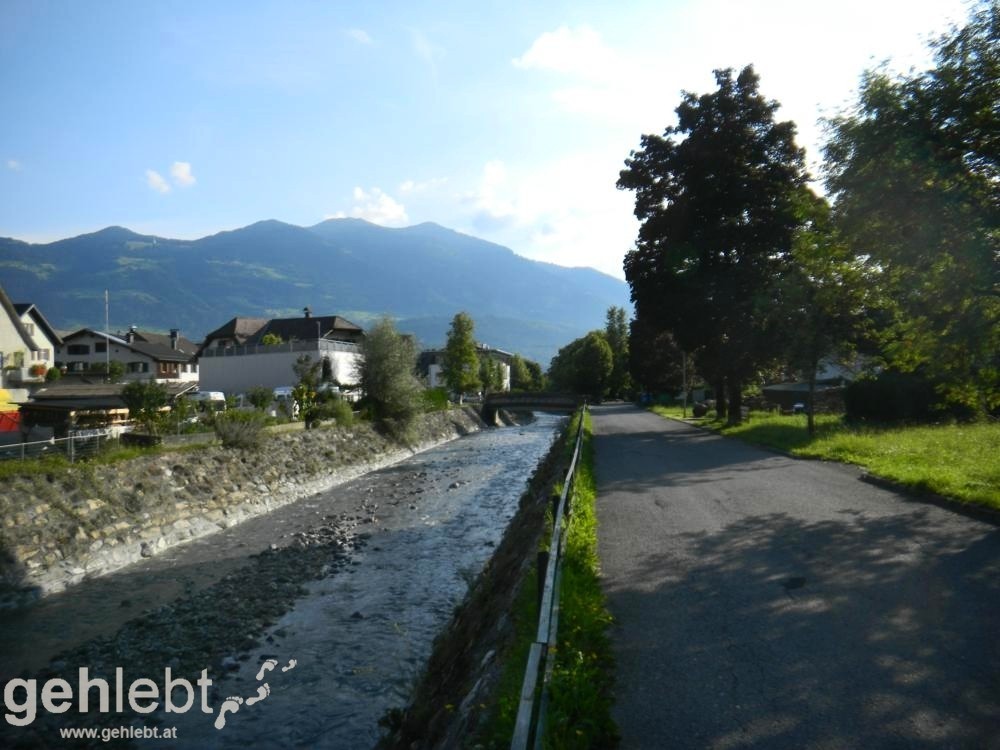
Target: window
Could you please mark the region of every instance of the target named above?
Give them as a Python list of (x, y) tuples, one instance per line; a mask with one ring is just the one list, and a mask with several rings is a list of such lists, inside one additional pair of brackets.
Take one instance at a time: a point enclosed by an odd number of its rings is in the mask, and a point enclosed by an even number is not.
[(29, 335), (34, 336), (35, 332), (35, 325), (32, 323), (23, 323), (24, 326)]
[(107, 353), (107, 342), (95, 342), (94, 349), (95, 353)]
[(50, 356), (50, 349), (41, 349), (31, 353), (31, 357), (32, 361), (45, 361), (49, 360)]
[(71, 344), (67, 346), (67, 353), (71, 355), (85, 355), (90, 354), (90, 346), (85, 344)]
[(144, 373), (149, 372), (149, 362), (133, 361), (135, 362), (129, 362), (127, 366), (127, 371), (130, 373)]

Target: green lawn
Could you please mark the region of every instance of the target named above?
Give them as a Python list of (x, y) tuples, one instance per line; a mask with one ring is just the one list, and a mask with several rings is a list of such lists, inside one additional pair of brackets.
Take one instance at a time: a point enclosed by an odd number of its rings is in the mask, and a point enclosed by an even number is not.
[[(817, 415), (817, 434), (811, 439), (807, 432), (805, 415), (782, 416), (754, 412), (747, 423), (737, 427), (725, 427), (714, 421), (706, 420), (701, 423), (724, 434), (759, 445), (780, 449), (797, 456), (857, 464), (876, 476), (887, 478), (919, 491), (928, 491), (964, 502), (1000, 509), (1000, 423), (984, 423), (914, 426), (848, 426), (836, 415)], [(681, 409), (653, 407), (655, 412), (667, 417), (678, 418)]]

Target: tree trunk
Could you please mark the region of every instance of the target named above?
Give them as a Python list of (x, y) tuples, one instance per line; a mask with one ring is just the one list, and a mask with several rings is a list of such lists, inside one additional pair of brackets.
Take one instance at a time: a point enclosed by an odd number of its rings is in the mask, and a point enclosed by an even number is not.
[(732, 426), (741, 424), (742, 420), (742, 400), (741, 383), (734, 379), (728, 379), (729, 413), (727, 425)]
[(815, 432), (815, 421), (814, 417), (815, 409), (816, 374), (818, 369), (818, 360), (814, 359), (810, 363), (808, 378), (807, 415), (807, 430), (810, 437), (814, 436)]
[(725, 419), (727, 415), (727, 401), (725, 388), (726, 384), (724, 378), (719, 378), (715, 383), (713, 389), (715, 393), (716, 407), (716, 415), (719, 420)]

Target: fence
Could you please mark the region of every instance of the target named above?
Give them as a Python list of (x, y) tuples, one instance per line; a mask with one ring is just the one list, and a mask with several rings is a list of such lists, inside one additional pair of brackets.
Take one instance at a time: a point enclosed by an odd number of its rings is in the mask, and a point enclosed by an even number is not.
[(109, 444), (118, 445), (119, 433), (105, 430), (88, 430), (65, 438), (9, 444), (0, 446), (0, 460), (22, 460), (38, 458), (51, 455), (65, 455), (71, 462), (95, 455)]
[[(563, 533), (563, 521), (570, 513), (569, 500), (581, 449), (586, 408), (584, 404), (581, 416), (573, 453), (561, 494), (554, 498), (553, 528), (548, 553), (539, 553), (538, 574), (541, 579), (544, 570), (544, 583), (541, 588), (539, 622), (535, 641), (531, 645), (510, 750), (526, 750), (533, 736), (535, 748), (541, 748), (548, 700), (548, 689), (554, 669), (554, 658), (549, 658), (557, 645)], [(539, 677), (541, 673), (542, 681), (539, 691)]]
[(218, 348), (206, 348), (199, 354), (199, 358), (228, 357), (291, 352), (299, 352), (310, 353), (332, 351), (352, 352), (356, 353), (361, 350), (357, 343), (322, 339), (320, 340), (291, 341), (280, 344), (237, 346)]

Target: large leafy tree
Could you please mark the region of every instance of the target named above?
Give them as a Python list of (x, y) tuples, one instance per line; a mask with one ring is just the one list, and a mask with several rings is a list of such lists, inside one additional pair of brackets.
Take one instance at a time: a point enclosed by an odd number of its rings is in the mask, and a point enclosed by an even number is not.
[(939, 382), (947, 399), (982, 411), (1000, 407), (1000, 111), (1000, 3), (995, 0), (978, 5), (966, 26), (952, 31), (934, 42), (935, 66), (928, 72), (895, 77), (882, 69), (865, 75), (855, 110), (831, 121), (827, 151), (828, 189), (834, 200), (839, 226), (854, 250), (880, 269), (899, 311), (886, 355), (898, 369), (920, 369)]
[(636, 319), (631, 322), (630, 329), (629, 361), (632, 380), (640, 388), (648, 393), (659, 394), (681, 390), (684, 383), (683, 370), (684, 357), (670, 333), (654, 327), (644, 320)]
[(443, 374), (446, 383), (451, 391), (461, 395), (468, 391), (478, 390), (481, 384), (480, 377), (480, 365), (474, 337), (474, 323), (471, 317), (463, 311), (454, 316), (447, 337), (444, 355)]
[(120, 397), (128, 409), (130, 417), (137, 422), (150, 434), (157, 434), (157, 426), (161, 410), (168, 404), (169, 397), (165, 386), (152, 380), (147, 381), (132, 381), (123, 387)]
[(593, 397), (599, 401), (607, 391), (613, 368), (613, 354), (603, 331), (593, 331), (561, 348), (550, 364), (549, 378), (555, 388)]
[(641, 224), (635, 248), (626, 255), (625, 270), (638, 318), (653, 328), (669, 332), (683, 351), (698, 352), (705, 376), (717, 384), (717, 396), (728, 395), (730, 422), (739, 422), (742, 387), (762, 365), (777, 356), (769, 312), (775, 304), (776, 284), (788, 264), (795, 230), (799, 223), (796, 200), (806, 181), (803, 152), (794, 143), (794, 123), (774, 121), (778, 104), (758, 93), (759, 79), (750, 65), (734, 77), (732, 69), (715, 71), (717, 91), (699, 96), (686, 92), (677, 110), (678, 125), (667, 128), (663, 136), (643, 135), (640, 149), (631, 153), (617, 187), (635, 192), (635, 213)]
[(797, 377), (803, 378), (809, 385), (807, 400), (807, 426), (810, 434), (815, 433), (814, 408), (817, 371), (824, 360), (848, 360), (874, 340), (878, 315), (884, 308), (878, 270), (854, 254), (838, 235), (832, 222), (828, 202), (806, 190), (802, 192), (800, 214), (803, 221), (794, 238), (791, 265), (780, 281), (779, 292), (780, 304), (775, 306), (773, 313), (783, 334), (785, 360)]
[(631, 388), (631, 381), (629, 367), (629, 326), (626, 312), (623, 307), (613, 306), (606, 311), (605, 337), (611, 349), (613, 358), (612, 372), (609, 379), (608, 389), (610, 397), (624, 397)]
[(361, 356), (357, 375), (364, 394), (365, 403), (369, 407), (376, 422), (384, 431), (400, 440), (411, 440), (414, 421), (423, 408), (423, 389), (415, 374), (417, 352), (413, 339), (399, 333), (390, 318), (383, 318), (368, 331), (361, 343)]

